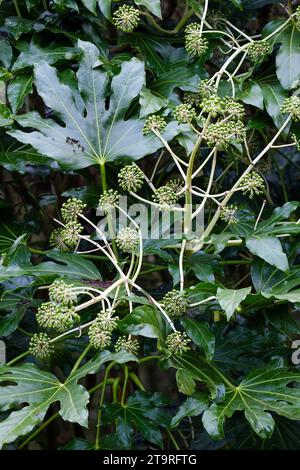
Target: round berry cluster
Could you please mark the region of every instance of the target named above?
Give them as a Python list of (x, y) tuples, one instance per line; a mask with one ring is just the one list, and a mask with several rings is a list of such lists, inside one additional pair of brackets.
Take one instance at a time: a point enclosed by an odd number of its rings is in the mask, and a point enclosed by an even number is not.
[(171, 355), (175, 354), (176, 355), (181, 355), (186, 352), (190, 350), (189, 346), (188, 346), (190, 342), (186, 334), (187, 333), (182, 333), (177, 331), (168, 335), (166, 341), (165, 345), (167, 350)]
[(196, 112), (194, 108), (189, 104), (184, 103), (174, 108), (173, 114), (176, 120), (180, 123), (188, 123), (195, 119), (196, 117)]
[(54, 352), (54, 348), (51, 342), (51, 340), (49, 336), (45, 333), (38, 333), (33, 335), (30, 341), (29, 346), (29, 351), (34, 357), (43, 361), (47, 360), (48, 359), (52, 356)]
[(171, 317), (176, 317), (184, 315), (188, 311), (189, 303), (185, 292), (181, 292), (175, 289), (173, 289), (166, 294), (162, 300), (162, 305), (166, 313)]
[(144, 174), (140, 168), (134, 163), (125, 166), (120, 170), (118, 177), (118, 181), (121, 188), (125, 191), (130, 191), (137, 192), (143, 186), (144, 180)]
[(112, 211), (115, 207), (115, 204), (117, 204), (119, 200), (119, 193), (117, 192), (112, 189), (107, 190), (109, 191), (105, 191), (99, 200), (99, 209), (104, 211), (105, 215)]
[(258, 40), (250, 43), (247, 50), (249, 59), (253, 62), (261, 62), (266, 56), (272, 52), (272, 47), (267, 41), (263, 40)]
[(121, 336), (123, 337), (119, 337), (115, 345), (115, 351), (118, 352), (122, 350), (124, 350), (131, 354), (138, 355), (140, 347), (138, 340), (127, 337), (125, 336)]
[(300, 98), (299, 96), (293, 95), (292, 97), (286, 98), (281, 107), (281, 112), (290, 114), (292, 119), (293, 120), (297, 122), (300, 121)]
[(160, 205), (165, 207), (166, 209), (172, 206), (177, 203), (179, 197), (178, 195), (170, 185), (166, 184), (166, 185), (160, 187), (156, 189), (154, 194), (153, 197), (154, 202), (155, 202)]
[(114, 12), (113, 17), (113, 22), (116, 28), (124, 32), (129, 33), (133, 31), (138, 25), (140, 20), (140, 15), (139, 10), (131, 6), (126, 5), (122, 5)]
[(118, 317), (112, 317), (113, 312), (107, 310), (99, 313), (95, 320), (90, 327), (88, 332), (89, 338), (90, 343), (94, 349), (97, 349), (101, 350), (107, 347), (109, 347), (111, 343), (112, 333), (115, 329), (117, 327)]
[(151, 115), (146, 118), (143, 129), (143, 134), (146, 135), (154, 131), (164, 131), (166, 127), (166, 122), (164, 118), (158, 115)]
[(124, 227), (126, 228), (121, 229), (118, 234), (116, 238), (116, 243), (117, 245), (120, 249), (121, 250), (125, 252), (134, 252), (137, 247), (139, 243), (139, 234), (137, 230), (129, 227)]
[(222, 207), (220, 215), (221, 220), (222, 220), (230, 225), (234, 224), (238, 222), (238, 220), (236, 216), (238, 210), (237, 206), (231, 205), (223, 207)]
[(265, 183), (263, 178), (256, 172), (251, 172), (242, 178), (242, 179), (239, 186), (244, 187), (243, 192), (244, 196), (248, 194), (250, 199), (253, 199), (254, 196), (257, 195), (263, 194), (265, 190)]
[(209, 43), (205, 37), (203, 37), (200, 24), (196, 23), (192, 23), (186, 27), (185, 32), (185, 46), (186, 50), (190, 55), (195, 56), (199, 56), (203, 55), (207, 51)]
[(74, 250), (78, 243), (80, 239), (80, 235), (83, 230), (83, 226), (78, 222), (78, 218), (82, 213), (86, 206), (82, 201), (76, 198), (70, 198), (62, 205), (61, 212), (62, 218), (65, 225), (61, 228), (55, 229), (51, 234), (49, 240), (50, 245), (57, 247), (60, 251), (67, 252)]

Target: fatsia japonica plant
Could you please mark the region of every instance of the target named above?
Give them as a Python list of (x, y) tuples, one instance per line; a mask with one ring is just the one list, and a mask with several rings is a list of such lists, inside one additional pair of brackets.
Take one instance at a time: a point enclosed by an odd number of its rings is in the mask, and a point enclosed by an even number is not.
[(0, 448), (7, 449), (251, 449), (299, 449), (300, 421), (299, 321), (300, 289), (299, 239), (300, 229), (299, 195), (300, 147), (300, 7), (298, 1), (240, 0), (137, 0), (133, 1), (65, 0), (2, 1), (0, 7), (0, 45), (1, 209), (3, 223), (0, 232), (1, 267), (0, 346)]

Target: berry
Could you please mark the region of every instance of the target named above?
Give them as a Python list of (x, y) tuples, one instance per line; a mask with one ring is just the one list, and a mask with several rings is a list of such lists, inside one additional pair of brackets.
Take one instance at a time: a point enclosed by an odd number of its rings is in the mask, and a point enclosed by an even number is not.
[(102, 311), (98, 314), (96, 319), (99, 324), (101, 324), (103, 330), (110, 332), (111, 332), (116, 328), (118, 323), (119, 317), (115, 316), (116, 317), (112, 317), (114, 311), (104, 310), (106, 311)]
[(118, 192), (111, 189), (107, 190), (109, 191), (105, 191), (99, 200), (99, 209), (104, 211), (105, 214), (107, 214), (115, 208), (115, 204), (117, 204), (119, 200), (119, 196)]
[(178, 291), (174, 289), (165, 295), (162, 301), (162, 305), (166, 313), (171, 317), (175, 317), (184, 315), (188, 311), (189, 303), (187, 298), (186, 293)]
[(186, 50), (190, 55), (195, 56), (201, 56), (207, 51), (208, 47), (208, 43), (207, 39), (202, 36), (201, 28), (200, 24), (194, 23), (188, 25), (185, 31), (185, 46)]
[(289, 113), (291, 116), (292, 120), (297, 121), (295, 122), (300, 121), (300, 97), (293, 95), (292, 97), (286, 98), (281, 107), (281, 112), (284, 113)]
[(116, 242), (118, 246), (122, 251), (127, 252), (132, 252), (135, 250), (139, 243), (139, 234), (137, 230), (129, 227), (128, 227), (121, 229), (116, 239)]
[(138, 10), (133, 7), (126, 5), (122, 5), (114, 12), (113, 17), (113, 23), (115, 24), (116, 28), (124, 32), (130, 33), (138, 26), (140, 19), (140, 14)]
[(259, 195), (264, 193), (265, 188), (265, 184), (263, 178), (256, 172), (252, 172), (243, 177), (240, 184), (241, 187), (244, 186), (243, 194), (245, 195), (249, 193), (249, 198), (252, 199), (255, 195)]
[(186, 334), (187, 333), (174, 332), (167, 336), (166, 343), (165, 342), (166, 348), (171, 354), (176, 354), (181, 355), (185, 352), (189, 351), (189, 349), (190, 349), (188, 345), (190, 341), (189, 340)]
[(61, 210), (62, 217), (64, 222), (76, 222), (79, 215), (82, 213), (86, 206), (82, 201), (76, 198), (70, 198), (62, 205)]
[(243, 105), (232, 98), (227, 97), (222, 101), (223, 105), (223, 114), (227, 113), (229, 115), (233, 118), (238, 119), (242, 119), (245, 115), (245, 110)]
[(143, 129), (143, 134), (146, 135), (154, 131), (164, 131), (167, 124), (164, 118), (160, 116), (156, 115), (151, 115), (146, 118)]
[(74, 290), (72, 290), (73, 285), (71, 284), (66, 284), (63, 280), (57, 279), (56, 279), (49, 288), (49, 297), (51, 301), (51, 302), (59, 304), (68, 305), (73, 305), (77, 300), (77, 295)]
[(131, 191), (136, 192), (143, 186), (144, 180), (144, 174), (140, 168), (134, 163), (132, 163), (123, 167), (120, 171), (118, 177), (118, 181), (121, 188), (125, 191)]
[(201, 103), (201, 98), (200, 93), (186, 92), (185, 91), (183, 98), (183, 102), (188, 105), (192, 106), (199, 107)]
[(219, 150), (226, 150), (229, 146), (232, 141), (241, 142), (245, 135), (245, 129), (244, 124), (240, 121), (228, 121), (224, 122), (216, 123), (208, 125), (205, 136), (207, 143), (209, 147), (215, 147)]
[(194, 109), (191, 105), (187, 104), (181, 104), (174, 109), (173, 114), (176, 120), (180, 123), (188, 123), (192, 121), (192, 120), (196, 118), (196, 113)]
[(266, 55), (270, 54), (272, 50), (272, 47), (267, 41), (263, 40), (258, 40), (250, 43), (248, 49), (248, 55), (249, 59), (253, 62), (260, 62), (264, 59)]
[(54, 352), (54, 348), (52, 344), (51, 345), (51, 340), (49, 336), (45, 333), (38, 333), (33, 335), (30, 341), (29, 346), (29, 352), (36, 358), (42, 360), (46, 360), (50, 358), (53, 354)]
[(132, 339), (125, 336), (121, 336), (123, 337), (119, 337), (116, 343), (115, 348), (116, 352), (118, 352), (122, 350), (123, 349), (129, 353), (136, 355), (138, 355), (140, 346), (138, 340)]

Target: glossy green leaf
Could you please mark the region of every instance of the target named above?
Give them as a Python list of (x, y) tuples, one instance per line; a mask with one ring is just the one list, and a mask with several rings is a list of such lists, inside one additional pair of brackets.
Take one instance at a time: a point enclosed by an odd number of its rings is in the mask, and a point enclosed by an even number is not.
[(214, 336), (211, 331), (208, 324), (204, 322), (198, 321), (187, 317), (182, 319), (181, 322), (186, 332), (193, 342), (203, 350), (207, 359), (212, 359), (214, 353), (215, 341)]
[(258, 236), (254, 235), (256, 236), (246, 238), (246, 245), (251, 253), (258, 256), (266, 261), (270, 264), (274, 266), (283, 271), (287, 271), (289, 268), (288, 260), (286, 255), (283, 250), (280, 242), (277, 238), (265, 236)]
[(17, 78), (10, 83), (7, 89), (7, 95), (13, 112), (15, 113), (23, 106), (25, 99), (28, 94), (32, 93), (32, 88), (33, 78), (31, 74), (24, 74), (17, 75)]
[(195, 381), (191, 375), (183, 369), (179, 369), (176, 373), (176, 380), (179, 392), (180, 392), (186, 395), (191, 395), (194, 393), (195, 389), (196, 386)]
[(195, 392), (194, 394), (186, 399), (179, 408), (176, 414), (172, 419), (172, 427), (176, 427), (181, 421), (184, 417), (198, 416), (204, 412), (208, 408), (209, 400), (206, 392)]
[(299, 86), (300, 74), (300, 52), (299, 48), (300, 38), (300, 33), (296, 24), (297, 23), (293, 23), (281, 33), (278, 39), (281, 43), (281, 45), (276, 57), (277, 76), (283, 88), (287, 90), (293, 89)]
[(221, 307), (225, 312), (228, 322), (232, 316), (241, 303), (247, 296), (251, 291), (251, 287), (247, 287), (249, 288), (235, 289), (237, 290), (231, 289), (218, 288), (216, 295), (218, 301)]
[(134, 0), (134, 2), (136, 5), (140, 5), (145, 7), (152, 13), (161, 19), (162, 18), (161, 9), (161, 1), (159, 0)]

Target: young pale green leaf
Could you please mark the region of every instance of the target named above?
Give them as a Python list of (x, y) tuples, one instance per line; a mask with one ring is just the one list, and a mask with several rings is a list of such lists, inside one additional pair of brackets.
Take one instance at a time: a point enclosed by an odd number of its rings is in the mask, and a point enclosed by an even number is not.
[(214, 354), (215, 343), (215, 339), (207, 323), (199, 321), (189, 318), (182, 318), (181, 322), (186, 332), (193, 342), (203, 350), (207, 359), (211, 360)]
[(179, 369), (176, 373), (176, 380), (179, 392), (180, 392), (186, 395), (191, 395), (195, 392), (195, 388), (196, 386), (195, 381), (191, 375), (183, 369)]
[(218, 288), (216, 295), (218, 301), (221, 307), (225, 312), (228, 322), (232, 316), (241, 303), (247, 296), (251, 291), (251, 287), (246, 288), (236, 289), (238, 290)]
[(89, 394), (83, 386), (78, 384), (78, 380), (88, 374), (95, 374), (104, 362), (113, 361), (122, 363), (138, 359), (134, 356), (125, 352), (112, 354), (108, 350), (100, 353), (71, 375), (62, 383), (51, 373), (40, 370), (33, 364), (25, 364), (19, 367), (9, 367), (4, 365), (0, 367), (0, 383), (12, 381), (13, 385), (1, 387), (0, 398), (0, 407), (1, 411), (14, 409), (22, 404), (27, 404), (22, 408), (11, 412), (8, 417), (0, 422), (0, 449), (4, 444), (12, 442), (19, 437), (27, 434), (38, 424), (43, 420), (50, 405), (56, 402), (60, 402), (60, 409), (59, 413), (64, 420), (80, 424), (82, 426), (87, 427), (88, 421), (88, 414), (87, 405), (89, 401)]
[(214, 404), (205, 411), (203, 417), (203, 424), (209, 434), (214, 438), (218, 439), (224, 437), (223, 426), (226, 417), (231, 417), (235, 411), (244, 411), (245, 417), (255, 432), (263, 439), (269, 438), (273, 432), (274, 426), (274, 420), (270, 413), (276, 413), (291, 419), (300, 419), (300, 388), (289, 386), (294, 382), (300, 383), (300, 374), (288, 371), (280, 368), (272, 369), (267, 368), (251, 371), (240, 383), (238, 387), (227, 390), (225, 398), (223, 402), (218, 404)]
[(256, 236), (246, 238), (246, 245), (250, 252), (255, 255), (258, 256), (272, 265), (283, 271), (287, 271), (289, 268), (288, 260), (286, 255), (283, 250), (280, 242), (277, 238), (273, 237), (265, 236), (258, 236), (254, 235)]

